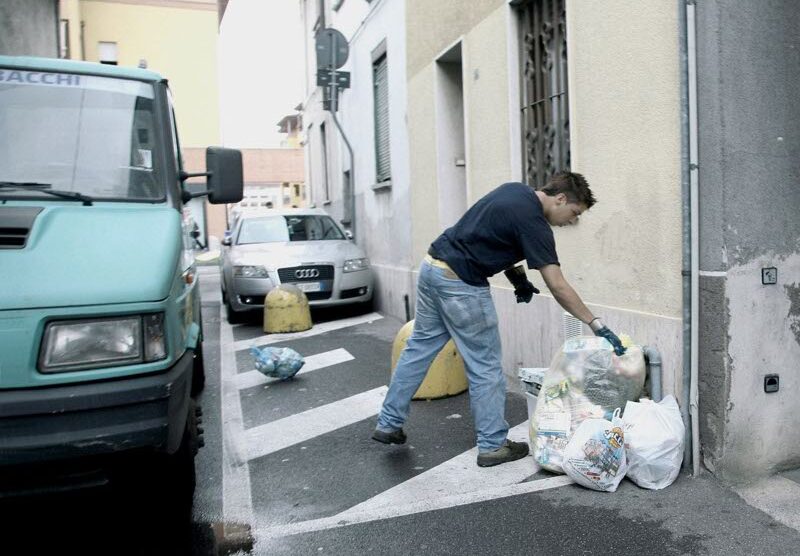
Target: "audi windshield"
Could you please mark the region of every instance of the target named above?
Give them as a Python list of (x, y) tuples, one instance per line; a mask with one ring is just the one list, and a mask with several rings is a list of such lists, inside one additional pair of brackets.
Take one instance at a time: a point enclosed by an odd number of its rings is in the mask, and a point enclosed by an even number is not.
[(39, 72), (0, 68), (0, 164), (0, 198), (44, 198), (46, 189), (79, 194), (97, 200), (154, 202), (165, 198), (160, 137), (157, 131), (154, 87), (148, 83), (132, 80), (73, 74)]
[(330, 216), (318, 215), (276, 215), (270, 216), (247, 218), (242, 221), (236, 241), (236, 245), (267, 243), (324, 240), (342, 240), (346, 238)]

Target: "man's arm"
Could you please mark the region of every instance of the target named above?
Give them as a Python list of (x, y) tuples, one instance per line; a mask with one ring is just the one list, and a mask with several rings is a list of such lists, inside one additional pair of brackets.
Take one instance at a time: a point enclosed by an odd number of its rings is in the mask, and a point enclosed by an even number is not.
[(618, 337), (598, 318), (593, 315), (564, 277), (559, 265), (547, 265), (539, 269), (545, 282), (553, 296), (560, 305), (571, 314), (588, 325), (596, 335), (605, 338), (613, 347), (616, 354), (621, 356), (626, 351)]
[(557, 302), (568, 312), (586, 324), (589, 324), (595, 317), (583, 302), (575, 291), (563, 276), (559, 265), (551, 264), (543, 267), (539, 269), (545, 283)]

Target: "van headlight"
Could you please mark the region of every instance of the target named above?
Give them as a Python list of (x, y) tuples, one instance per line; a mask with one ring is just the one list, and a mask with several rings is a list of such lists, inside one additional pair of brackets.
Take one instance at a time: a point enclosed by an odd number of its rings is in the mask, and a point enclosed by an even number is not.
[(50, 373), (110, 366), (118, 366), (159, 360), (165, 358), (167, 354), (166, 349), (163, 313), (156, 313), (107, 319), (50, 322), (46, 327), (39, 368), (42, 373)]
[(343, 272), (352, 272), (356, 271), (365, 270), (369, 267), (369, 259), (365, 258), (356, 259), (346, 260), (344, 263)]
[(265, 267), (261, 266), (243, 265), (233, 266), (234, 274), (236, 276), (240, 276), (246, 278), (268, 278), (269, 276), (268, 272)]

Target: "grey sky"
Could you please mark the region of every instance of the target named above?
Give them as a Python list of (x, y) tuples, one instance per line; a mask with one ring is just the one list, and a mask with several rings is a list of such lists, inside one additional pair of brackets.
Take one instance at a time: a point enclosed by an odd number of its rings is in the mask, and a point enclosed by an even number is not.
[(279, 147), (282, 136), (278, 133), (276, 124), (283, 116), (294, 113), (294, 107), (303, 101), (304, 90), (303, 81), (304, 70), (303, 39), (299, 3), (295, 0), (230, 0), (220, 29), (219, 52), (221, 135), (225, 146), (244, 148), (259, 148)]

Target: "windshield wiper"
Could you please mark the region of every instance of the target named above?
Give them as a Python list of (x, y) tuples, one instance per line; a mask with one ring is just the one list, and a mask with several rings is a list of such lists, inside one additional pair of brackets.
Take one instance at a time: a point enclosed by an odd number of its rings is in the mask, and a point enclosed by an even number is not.
[(93, 202), (93, 198), (77, 192), (64, 191), (51, 189), (51, 184), (32, 182), (22, 182), (0, 181), (0, 189), (29, 189), (42, 192), (54, 196), (65, 199), (78, 201), (82, 202), (84, 206), (91, 206)]

